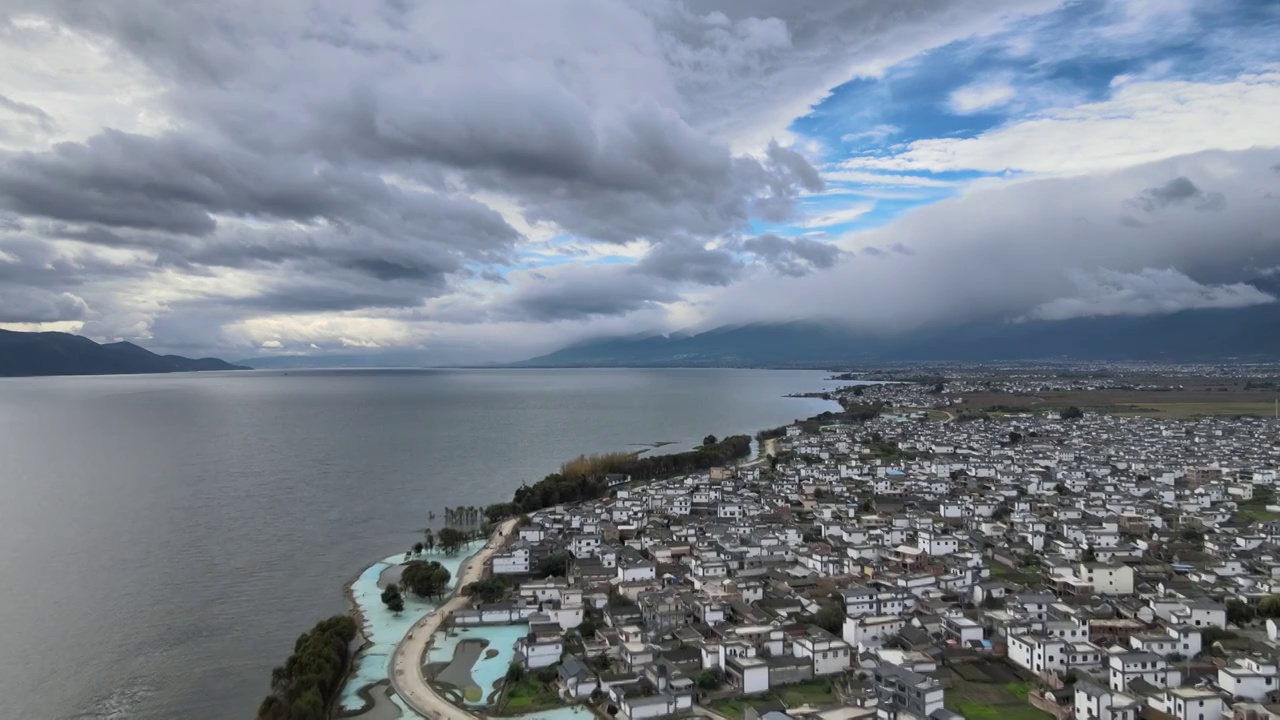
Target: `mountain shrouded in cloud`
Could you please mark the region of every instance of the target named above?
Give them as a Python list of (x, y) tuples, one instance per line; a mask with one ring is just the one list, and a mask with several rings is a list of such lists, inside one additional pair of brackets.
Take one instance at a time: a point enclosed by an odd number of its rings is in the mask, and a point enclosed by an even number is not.
[(1280, 265), (1280, 138), (1272, 128), (1280, 106), (1280, 10), (1244, 0), (1137, 3), (1120, 0), (917, 0), (883, 3), (567, 0), (469, 3), (292, 1), (260, 6), (234, 1), (89, 3), (17, 0), (0, 16), (0, 327), (72, 331), (99, 341), (136, 341), (164, 352), (230, 356), (381, 354), (427, 364), (515, 360), (589, 338), (803, 320), (833, 323), (852, 333), (908, 333), (976, 322), (1033, 324), (1265, 308), (1275, 296), (1249, 282)]

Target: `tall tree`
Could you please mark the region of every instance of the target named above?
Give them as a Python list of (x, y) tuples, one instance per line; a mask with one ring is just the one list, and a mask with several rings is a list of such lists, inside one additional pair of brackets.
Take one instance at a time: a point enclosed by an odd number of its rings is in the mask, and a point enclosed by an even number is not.
[(454, 555), (466, 544), (467, 540), (466, 534), (455, 528), (451, 527), (447, 527), (440, 530), (436, 538), (438, 545), (443, 552), (449, 555)]

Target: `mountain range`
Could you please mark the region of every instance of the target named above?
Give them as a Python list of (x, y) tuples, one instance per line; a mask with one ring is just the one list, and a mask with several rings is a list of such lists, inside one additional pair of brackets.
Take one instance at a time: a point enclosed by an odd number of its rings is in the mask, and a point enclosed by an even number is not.
[(1019, 322), (993, 321), (924, 329), (896, 335), (865, 334), (833, 324), (794, 322), (721, 327), (703, 332), (602, 338), (583, 342), (514, 364), (521, 367), (782, 367), (843, 368), (855, 363), (958, 361), (962, 362), (1062, 360), (1198, 362), (1202, 361), (1280, 361), (1280, 302), (1244, 308), (1191, 310), (1157, 316), (1119, 316)]
[(82, 336), (55, 332), (27, 333), (0, 330), (0, 376), (98, 375), (107, 374), (134, 374), (249, 369), (214, 358), (191, 359), (175, 355), (158, 355), (132, 343), (124, 342), (100, 344)]

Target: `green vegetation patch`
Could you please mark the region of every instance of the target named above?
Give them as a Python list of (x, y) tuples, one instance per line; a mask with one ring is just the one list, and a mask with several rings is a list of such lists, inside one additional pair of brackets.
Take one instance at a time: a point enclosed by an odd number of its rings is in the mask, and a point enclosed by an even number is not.
[(838, 700), (831, 682), (822, 680), (808, 682), (778, 687), (775, 693), (779, 700), (789, 708), (793, 708), (807, 705), (812, 706), (834, 705)]

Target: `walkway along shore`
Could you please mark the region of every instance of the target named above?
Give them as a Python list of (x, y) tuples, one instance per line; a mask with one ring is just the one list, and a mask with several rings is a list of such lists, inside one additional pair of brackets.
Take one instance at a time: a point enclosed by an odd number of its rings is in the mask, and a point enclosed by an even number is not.
[(422, 662), (429, 644), (437, 631), (453, 612), (466, 606), (470, 600), (462, 592), (465, 586), (481, 579), (485, 566), (516, 526), (517, 519), (513, 518), (502, 523), (490, 537), (484, 548), (466, 560), (462, 567), (449, 600), (417, 623), (400, 642), (391, 657), (389, 675), (392, 687), (411, 709), (430, 720), (476, 720), (476, 716), (440, 697), (423, 675)]

